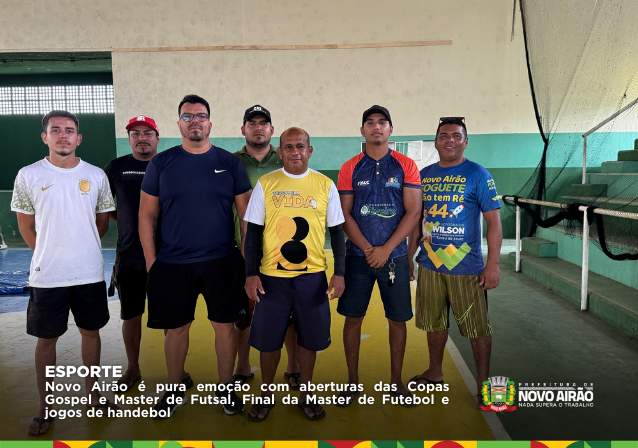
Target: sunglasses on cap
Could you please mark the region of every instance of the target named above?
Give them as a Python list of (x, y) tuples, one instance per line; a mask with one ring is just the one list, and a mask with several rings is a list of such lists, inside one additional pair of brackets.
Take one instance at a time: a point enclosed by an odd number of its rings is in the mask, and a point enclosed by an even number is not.
[(441, 117), (440, 119), (440, 123), (451, 121), (460, 121), (464, 123), (465, 123), (465, 117)]

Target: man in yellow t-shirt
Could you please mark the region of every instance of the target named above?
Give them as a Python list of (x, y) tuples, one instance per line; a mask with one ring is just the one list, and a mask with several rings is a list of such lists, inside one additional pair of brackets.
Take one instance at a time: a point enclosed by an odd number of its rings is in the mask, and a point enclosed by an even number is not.
[[(344, 221), (337, 189), (332, 180), (318, 172), (308, 168), (308, 161), (313, 151), (308, 134), (300, 128), (290, 128), (281, 135), (278, 153), (285, 167), (261, 177), (255, 186), (244, 218), (248, 225), (245, 247), (246, 269), (246, 290), (250, 298), (256, 302), (248, 344), (259, 350), (263, 384), (273, 383), (287, 329), (288, 320), (292, 312), (298, 347), (297, 353), (300, 370), (300, 384), (310, 384), (318, 351), (325, 350), (330, 344), (330, 311), (328, 293), (333, 292), (329, 299), (340, 297), (344, 287), (345, 261), (345, 243), (341, 225)], [(275, 403), (272, 392), (261, 392), (265, 403), (251, 407), (248, 418), (253, 421), (264, 421)], [(308, 402), (309, 392), (301, 391), (298, 404), (308, 419), (315, 420), (325, 417), (325, 412), (320, 405)], [(335, 262), (335, 272), (328, 285), (326, 273), (327, 265), (324, 249), (326, 225), (329, 229)], [(263, 232), (263, 258), (258, 261), (259, 237)]]

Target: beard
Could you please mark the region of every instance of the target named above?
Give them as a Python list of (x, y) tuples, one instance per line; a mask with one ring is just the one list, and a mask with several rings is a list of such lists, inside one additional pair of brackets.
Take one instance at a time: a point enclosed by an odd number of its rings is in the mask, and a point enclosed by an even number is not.
[(137, 145), (135, 149), (138, 154), (145, 155), (151, 152), (151, 146), (149, 145)]
[[(199, 142), (203, 141), (209, 137), (210, 131), (208, 134), (204, 135), (204, 133), (203, 128), (190, 128), (185, 131), (181, 131), (182, 136), (188, 140), (194, 142)], [(202, 132), (199, 134), (191, 131), (197, 130), (198, 129)]]
[(255, 148), (262, 149), (263, 149), (270, 146), (270, 139), (264, 139), (263, 141), (251, 140), (246, 139), (246, 143)]
[(72, 155), (74, 151), (70, 149), (55, 149), (54, 151), (58, 156), (65, 157)]

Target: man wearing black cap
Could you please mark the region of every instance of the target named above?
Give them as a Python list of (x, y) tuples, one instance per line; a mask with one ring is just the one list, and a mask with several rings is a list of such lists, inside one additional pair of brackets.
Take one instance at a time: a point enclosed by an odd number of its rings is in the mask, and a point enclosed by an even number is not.
[[(243, 119), (242, 134), (246, 140), (246, 145), (240, 150), (233, 154), (238, 157), (245, 168), (253, 189), (260, 177), (275, 170), (282, 168), (282, 162), (275, 147), (270, 143), (274, 132), (270, 112), (265, 108), (259, 105), (254, 105), (246, 110)], [(250, 301), (249, 320), (244, 322), (238, 322), (236, 325), (238, 333), (238, 360), (233, 380), (243, 383), (254, 378), (249, 361), (250, 346), (248, 344), (248, 339), (254, 306), (254, 302)], [(291, 325), (286, 335), (285, 343), (288, 354), (288, 365), (285, 377), (291, 388), (298, 389), (299, 373), (299, 368), (296, 351), (296, 336)], [(236, 236), (237, 244), (241, 244), (239, 220), (235, 214)]]
[[(344, 346), (349, 375), (348, 382), (355, 385), (359, 383), (358, 368), (361, 326), (368, 307), (374, 285), (377, 281), (388, 322), (391, 356), (391, 382), (394, 388), (390, 393), (399, 399), (399, 403), (407, 407), (413, 407), (410, 393), (402, 383), (401, 374), (406, 341), (406, 322), (412, 318), (409, 265), (406, 237), (419, 220), (421, 208), (420, 178), (416, 163), (406, 156), (389, 149), (388, 140), (393, 130), (390, 114), (386, 108), (376, 105), (363, 112), (361, 132), (366, 141), (366, 150), (349, 160), (340, 169), (338, 187), (345, 220), (344, 230), (348, 237), (345, 278), (345, 291), (339, 300), (337, 311), (346, 317), (344, 328)], [(349, 399), (344, 406), (351, 405), (358, 392), (343, 393), (339, 394)]]

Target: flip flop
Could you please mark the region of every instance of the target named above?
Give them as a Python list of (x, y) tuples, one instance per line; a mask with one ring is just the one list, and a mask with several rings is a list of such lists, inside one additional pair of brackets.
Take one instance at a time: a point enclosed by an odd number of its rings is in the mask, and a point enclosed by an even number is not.
[[(271, 410), (275, 405), (276, 404), (273, 400), (273, 403), (267, 405), (263, 404), (257, 405), (253, 405), (257, 412), (256, 416), (254, 417), (250, 415), (250, 411), (247, 415), (247, 418), (251, 421), (256, 422), (260, 422), (264, 421), (268, 417)], [(259, 413), (264, 409), (267, 409), (267, 413), (261, 418), (258, 417)]]
[[(299, 380), (300, 378), (300, 374), (299, 372), (295, 373), (290, 373), (286, 372), (285, 374), (284, 372), (284, 377), (285, 377), (291, 390), (299, 390), (300, 388)], [(291, 378), (295, 379), (295, 381), (297, 384), (297, 386), (293, 386), (290, 381)]]
[(234, 374), (232, 377), (232, 382), (235, 383), (239, 383), (241, 386), (254, 378), (254, 373), (250, 373), (248, 376), (244, 375)]
[[(30, 436), (41, 436), (47, 433), (51, 426), (51, 422), (56, 418), (52, 417), (51, 417), (47, 419), (41, 419), (37, 417), (36, 417), (32, 420), (38, 424), (38, 432), (36, 433), (32, 433), (28, 432), (29, 437)], [(49, 428), (43, 433), (40, 432), (42, 426), (45, 422), (49, 422)]]
[(425, 377), (421, 377), (418, 375), (416, 375), (408, 381), (408, 384), (414, 382), (417, 384), (443, 384), (444, 382), (443, 380), (439, 381), (433, 381)]
[(117, 382), (118, 386), (124, 384), (128, 387), (127, 388), (125, 392), (130, 390), (134, 385), (142, 379), (141, 375), (139, 375), (131, 381), (132, 380), (127, 381), (129, 382), (123, 381), (123, 377)]
[(338, 402), (334, 403), (338, 406), (343, 407), (348, 407), (354, 402), (356, 397), (360, 395), (360, 391), (358, 390), (356, 391), (348, 391), (350, 392), (341, 391), (338, 396), (345, 398), (350, 400), (345, 404), (341, 404)]
[[(310, 404), (306, 402), (302, 403), (303, 402), (300, 402), (296, 405), (301, 408), (304, 414), (304, 415), (307, 419), (312, 421), (321, 419), (325, 417), (326, 415), (325, 408), (321, 414), (317, 414), (317, 408), (321, 407), (321, 405), (317, 404)], [(306, 409), (310, 409), (315, 415), (311, 417), (306, 413)]]

